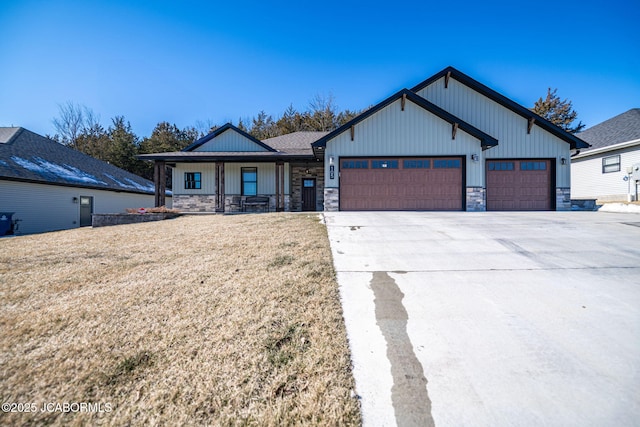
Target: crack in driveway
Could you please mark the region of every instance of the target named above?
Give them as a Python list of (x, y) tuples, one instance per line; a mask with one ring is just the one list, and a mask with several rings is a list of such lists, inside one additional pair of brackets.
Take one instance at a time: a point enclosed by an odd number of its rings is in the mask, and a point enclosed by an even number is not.
[(397, 426), (434, 426), (434, 422), (431, 412), (431, 403), (427, 389), (427, 381), (421, 364), (414, 353), (413, 347), (407, 332), (408, 313), (402, 303), (404, 295), (392, 277), (387, 272), (375, 271), (370, 283), (375, 297), (375, 314), (377, 323), (385, 339), (387, 346), (387, 356), (390, 363), (393, 382), (391, 394)]

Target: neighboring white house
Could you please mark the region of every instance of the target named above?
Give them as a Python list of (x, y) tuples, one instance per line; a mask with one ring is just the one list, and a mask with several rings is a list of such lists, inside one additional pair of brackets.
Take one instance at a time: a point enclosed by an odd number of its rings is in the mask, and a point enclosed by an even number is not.
[[(413, 88), (399, 91), (330, 133), (298, 132), (260, 141), (228, 123), (182, 151), (141, 155), (140, 159), (156, 161), (156, 171), (162, 171), (166, 165), (173, 168), (174, 207), (185, 212), (229, 212), (261, 199), (269, 210), (441, 210), (474, 211), (497, 210), (570, 210), (570, 159), (572, 152), (589, 146), (585, 142), (452, 67), (448, 67)], [(164, 184), (161, 174), (157, 174), (156, 182), (160, 188)]]
[(128, 208), (151, 207), (155, 201), (154, 186), (152, 182), (39, 135), (19, 127), (0, 128), (0, 222), (4, 214), (6, 226), (7, 213), (13, 213), (12, 220), (19, 220), (17, 233), (22, 234), (37, 233), (91, 225), (91, 214), (96, 213), (122, 213)]
[[(582, 150), (573, 157), (571, 162), (572, 182), (571, 189), (572, 199), (596, 199), (602, 201), (629, 201), (631, 196), (636, 200), (638, 188), (633, 174), (633, 166), (640, 167), (640, 108), (635, 108), (605, 121), (578, 134), (581, 139), (589, 143), (592, 147)], [(638, 178), (638, 171), (634, 175)]]

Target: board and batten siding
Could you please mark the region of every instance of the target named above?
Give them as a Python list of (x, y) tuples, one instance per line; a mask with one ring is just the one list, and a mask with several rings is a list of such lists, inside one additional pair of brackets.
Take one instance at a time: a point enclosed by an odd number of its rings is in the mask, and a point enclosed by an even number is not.
[[(241, 169), (247, 167), (253, 167), (257, 168), (257, 193), (260, 195), (274, 195), (276, 190), (275, 179), (275, 163), (265, 163), (258, 162), (254, 163), (225, 163), (225, 194), (230, 195), (241, 195)], [(289, 163), (285, 163), (284, 194), (290, 194), (290, 170)]]
[[(631, 193), (635, 195), (634, 184), (623, 180), (627, 173), (627, 167), (640, 163), (640, 146), (636, 146), (592, 155), (587, 152), (582, 156), (572, 159), (571, 168), (572, 175), (571, 192), (572, 199), (597, 199), (613, 201), (626, 201), (628, 192), (630, 187)], [(602, 173), (602, 158), (620, 155), (620, 172)]]
[(227, 130), (194, 150), (194, 151), (205, 152), (250, 152), (269, 151), (265, 148), (260, 146), (244, 136), (232, 130)]
[[(172, 172), (172, 191), (174, 194), (185, 195), (191, 194), (198, 195), (211, 195), (215, 194), (215, 163), (177, 163)], [(189, 173), (192, 172), (197, 172), (201, 173), (201, 189), (185, 189), (185, 173)]]
[[(80, 217), (80, 207), (79, 200), (80, 196), (93, 196), (93, 213), (125, 213), (127, 208), (153, 207), (155, 202), (154, 195), (139, 194), (40, 184), (15, 181), (0, 180), (0, 212), (15, 212), (12, 218), (22, 220), (19, 224), (18, 234), (29, 234), (75, 228), (79, 227)], [(167, 197), (167, 207), (171, 208), (171, 197)], [(78, 199), (74, 204), (73, 197)]]
[[(456, 138), (452, 140), (452, 125), (434, 114), (407, 100), (404, 111), (401, 108), (401, 100), (397, 100), (354, 126), (354, 140), (351, 142), (351, 132), (347, 130), (327, 142), (325, 160), (325, 187), (339, 187), (338, 173), (334, 174), (334, 180), (330, 179), (329, 158), (334, 157), (335, 172), (339, 171), (339, 158), (344, 157), (358, 157), (390, 156), (399, 157), (422, 156), (466, 156), (466, 172), (467, 186), (484, 186), (483, 154), (479, 140), (460, 129), (456, 132)], [(471, 154), (477, 154), (481, 160), (475, 162), (470, 160)]]
[[(529, 159), (533, 158), (556, 159), (556, 187), (570, 187), (570, 168), (568, 162), (570, 155), (570, 145), (566, 142), (548, 132), (536, 125), (531, 129), (531, 133), (527, 134), (528, 120), (452, 78), (448, 84), (448, 88), (444, 88), (444, 76), (416, 93), (419, 95), (486, 133), (498, 139), (499, 145), (484, 151), (485, 159), (525, 158)], [(560, 165), (560, 158), (568, 159), (566, 165)]]

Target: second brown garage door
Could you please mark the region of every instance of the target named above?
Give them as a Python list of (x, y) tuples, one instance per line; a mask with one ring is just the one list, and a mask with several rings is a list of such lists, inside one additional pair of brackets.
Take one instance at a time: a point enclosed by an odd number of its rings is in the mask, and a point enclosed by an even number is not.
[(552, 210), (551, 188), (551, 164), (550, 160), (532, 159), (523, 160), (488, 160), (486, 166), (486, 178), (487, 210), (520, 210), (524, 211), (535, 210)]
[(444, 158), (343, 158), (340, 162), (340, 210), (463, 210), (463, 204), (463, 163), (460, 157)]

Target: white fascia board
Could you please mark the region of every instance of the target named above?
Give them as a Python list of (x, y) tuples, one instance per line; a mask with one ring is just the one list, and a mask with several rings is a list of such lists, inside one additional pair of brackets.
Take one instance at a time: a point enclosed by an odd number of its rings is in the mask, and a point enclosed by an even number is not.
[(631, 147), (635, 145), (640, 145), (640, 138), (635, 140), (629, 141), (608, 146), (599, 148), (582, 153), (571, 158), (574, 160), (596, 155), (625, 148)]

